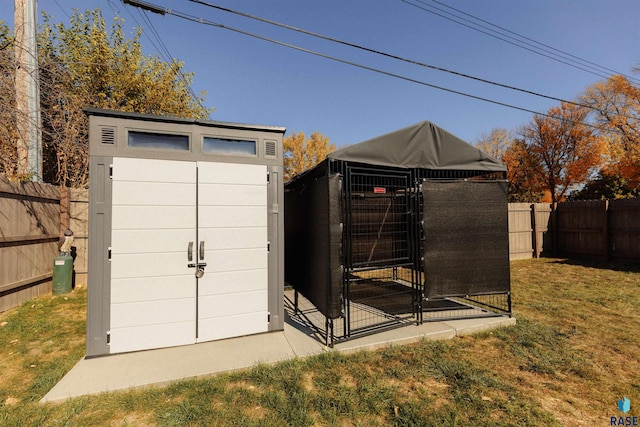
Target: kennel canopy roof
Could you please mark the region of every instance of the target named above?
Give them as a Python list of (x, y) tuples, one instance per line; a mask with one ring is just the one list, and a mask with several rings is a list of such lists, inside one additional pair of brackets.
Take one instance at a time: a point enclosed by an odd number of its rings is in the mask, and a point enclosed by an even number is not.
[(383, 166), (440, 170), (478, 170), (494, 172), (507, 172), (505, 165), (452, 134), (428, 121), (424, 121), (413, 125), (333, 152), (326, 156), (330, 159)]

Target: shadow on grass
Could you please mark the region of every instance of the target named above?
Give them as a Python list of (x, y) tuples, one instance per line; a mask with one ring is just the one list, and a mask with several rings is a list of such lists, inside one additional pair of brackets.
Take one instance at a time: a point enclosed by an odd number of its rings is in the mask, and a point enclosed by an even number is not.
[(606, 261), (599, 261), (586, 258), (573, 258), (569, 259), (561, 258), (540, 258), (544, 261), (555, 264), (560, 264), (590, 268), (603, 269), (622, 272), (640, 272), (640, 261), (622, 260)]

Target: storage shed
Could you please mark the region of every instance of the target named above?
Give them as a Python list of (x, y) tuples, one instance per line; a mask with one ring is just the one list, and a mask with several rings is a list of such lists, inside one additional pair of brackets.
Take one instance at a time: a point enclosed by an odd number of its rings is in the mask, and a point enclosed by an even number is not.
[(326, 160), (285, 184), (285, 280), (295, 289), (295, 305), (298, 309), (298, 294), (306, 297), (324, 317), (324, 325), (315, 325), (324, 333), (327, 344), (382, 328), (426, 321), (469, 317), (511, 315), (508, 237), (508, 217), (506, 167), (455, 136), (426, 121), (331, 153)]
[(87, 328), (87, 357), (188, 344), (283, 329), (284, 314), (283, 301), (283, 182), (282, 127), (250, 125), (202, 120), (193, 120), (89, 109), (90, 188), (89, 195), (89, 268)]

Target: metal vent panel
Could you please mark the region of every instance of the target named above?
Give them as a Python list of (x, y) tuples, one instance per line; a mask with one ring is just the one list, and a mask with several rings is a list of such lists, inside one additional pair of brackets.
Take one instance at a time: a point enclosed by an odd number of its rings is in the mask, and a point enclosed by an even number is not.
[(277, 157), (277, 148), (276, 141), (265, 141), (265, 157)]
[(116, 128), (112, 127), (102, 127), (101, 130), (101, 143), (104, 144), (111, 144), (111, 145), (115, 144), (116, 138)]

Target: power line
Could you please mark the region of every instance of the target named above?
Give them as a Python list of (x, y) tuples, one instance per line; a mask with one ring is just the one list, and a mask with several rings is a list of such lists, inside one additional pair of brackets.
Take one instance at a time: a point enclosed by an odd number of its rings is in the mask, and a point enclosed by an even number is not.
[[(425, 6), (422, 6), (411, 2), (408, 0), (400, 0), (402, 2), (417, 8), (421, 10), (458, 24), (473, 30), (497, 39), (520, 48), (555, 61), (597, 76), (603, 78), (607, 78), (610, 76), (599, 71), (594, 71), (593, 68), (586, 65), (582, 66), (575, 63), (575, 61), (569, 62), (565, 58), (553, 56), (553, 54), (541, 52), (541, 49), (526, 42), (520, 41), (511, 41), (506, 38), (493, 34), (489, 31), (494, 31), (481, 26), (481, 28), (485, 28), (487, 31), (477, 28), (473, 26), (431, 10), (429, 8), (435, 9), (448, 14), (449, 13), (433, 6), (428, 5), (424, 2), (420, 0), (413, 0)], [(470, 21), (464, 19), (456, 16), (456, 18), (470, 22)], [(532, 46), (534, 48), (526, 47), (526, 45)]]
[(399, 56), (332, 37), (264, 18), (213, 4), (203, 0), (188, 0), (188, 1), (229, 13), (258, 21), (296, 32), (325, 40), (357, 49), (396, 60), (446, 73), (499, 87), (548, 99), (598, 111), (599, 110), (589, 105), (552, 96), (539, 93), (534, 91), (500, 83), (452, 70)]
[(54, 0), (55, 3), (68, 18), (70, 18), (70, 16), (64, 8), (59, 4), (58, 0)]
[[(557, 120), (564, 120), (570, 123), (577, 124), (596, 129), (600, 129), (596, 126), (588, 123), (576, 122), (570, 120), (560, 119), (549, 114), (510, 104), (440, 86), (397, 74), (364, 65), (298, 46), (270, 38), (229, 26), (211, 21), (172, 9), (163, 9), (163, 13), (171, 15), (196, 23), (204, 25), (211, 26), (245, 35), (274, 44), (317, 56), (327, 59), (373, 72), (417, 84), (470, 98), (489, 103)], [(152, 5), (160, 10), (160, 6)]]
[[(138, 7), (138, 13), (145, 22), (150, 31), (152, 36), (156, 39), (157, 43), (144, 31), (144, 34), (154, 47), (164, 61), (171, 63), (177, 62), (176, 61), (153, 24), (145, 12)], [(179, 79), (182, 81), (190, 95), (196, 104), (202, 106), (191, 86), (188, 82), (182, 70), (179, 70), (178, 75)], [(126, 8), (128, 13), (140, 28), (142, 28), (142, 26), (133, 14)], [(123, 0), (126, 5), (129, 1)], [(138, 6), (134, 3), (129, 3), (135, 6)]]
[(490, 22), (478, 17), (455, 8), (440, 1), (436, 0), (432, 0), (433, 2), (479, 21), (526, 40), (550, 50), (551, 50), (575, 59), (584, 63), (589, 64), (606, 71), (616, 74), (620, 74), (629, 79), (638, 80), (633, 77), (620, 72), (598, 64), (551, 46), (510, 30), (506, 28)]

